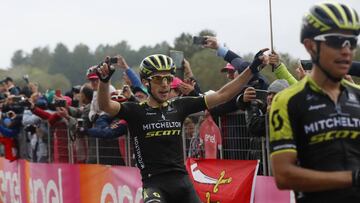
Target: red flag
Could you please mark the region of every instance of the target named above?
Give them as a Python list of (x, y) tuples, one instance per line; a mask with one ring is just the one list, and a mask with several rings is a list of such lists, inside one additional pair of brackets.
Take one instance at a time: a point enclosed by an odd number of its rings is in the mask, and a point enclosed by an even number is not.
[(194, 159), (188, 159), (186, 166), (196, 190), (202, 202), (207, 203), (215, 202), (224, 203), (250, 203), (253, 199), (253, 186), (255, 178), (255, 174), (257, 173), (258, 161), (256, 160), (228, 160), (206, 159), (202, 159), (198, 160)]

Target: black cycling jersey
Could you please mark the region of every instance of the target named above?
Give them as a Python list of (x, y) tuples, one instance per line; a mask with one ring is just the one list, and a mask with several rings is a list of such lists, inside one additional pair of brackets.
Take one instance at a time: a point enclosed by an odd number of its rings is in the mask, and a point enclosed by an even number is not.
[(145, 179), (157, 174), (173, 171), (178, 171), (186, 173), (184, 162), (182, 132), (182, 123), (189, 114), (195, 113), (206, 109), (206, 105), (204, 97), (200, 96), (198, 97), (185, 97), (177, 98), (166, 103), (163, 107), (153, 108), (144, 103), (136, 103), (126, 102), (121, 104), (121, 108), (117, 116), (124, 119), (128, 122), (130, 134), (133, 139), (135, 156), (136, 156), (137, 165), (141, 172), (142, 178)]
[[(298, 162), (301, 167), (322, 171), (337, 171), (352, 170), (360, 168), (360, 89), (349, 83), (344, 80), (341, 83), (341, 92), (336, 103), (327, 96), (315, 82), (308, 75), (305, 79), (276, 95), (273, 102), (270, 118), (270, 131), (271, 155), (279, 153), (292, 151), (297, 152)], [(348, 189), (322, 192), (304, 193), (299, 193), (298, 202), (360, 202), (360, 189), (350, 188)]]

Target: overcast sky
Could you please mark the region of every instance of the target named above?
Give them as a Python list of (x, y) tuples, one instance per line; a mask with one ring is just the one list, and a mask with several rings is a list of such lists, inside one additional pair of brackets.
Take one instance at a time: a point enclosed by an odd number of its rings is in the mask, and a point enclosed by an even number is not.
[[(57, 43), (62, 42), (72, 50), (78, 43), (83, 43), (89, 46), (92, 52), (100, 44), (115, 44), (125, 39), (135, 50), (143, 45), (153, 45), (164, 40), (172, 44), (175, 38), (183, 31), (194, 35), (205, 28), (213, 30), (217, 33), (219, 40), (238, 53), (243, 54), (256, 51), (264, 47), (270, 47), (270, 38), (268, 0), (225, 0), (221, 1), (205, 0), (105, 0), (98, 1), (88, 0), (31, 0), (25, 1), (13, 0), (11, 1), (1, 1), (0, 16), (1, 34), (0, 68), (9, 67), (14, 51), (21, 49), (28, 53), (34, 48), (48, 46), (53, 50)], [(299, 41), (299, 33), (302, 16), (309, 7), (320, 0), (272, 0), (274, 43), (276, 51), (290, 53), (293, 57), (304, 58), (308, 57)], [(341, 0), (340, 1), (348, 4), (360, 12), (360, 0)]]

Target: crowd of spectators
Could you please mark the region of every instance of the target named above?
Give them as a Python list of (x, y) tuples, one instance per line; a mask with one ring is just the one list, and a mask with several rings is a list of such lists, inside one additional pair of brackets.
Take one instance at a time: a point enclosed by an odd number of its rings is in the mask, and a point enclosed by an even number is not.
[[(124, 135), (128, 133), (126, 120), (115, 119), (99, 109), (97, 94), (99, 86), (99, 76), (93, 71), (96, 65), (83, 70), (87, 81), (83, 84), (74, 86), (64, 93), (59, 89), (39, 92), (37, 81), (30, 81), (27, 76), (23, 78), (26, 82), (25, 87), (18, 87), (10, 76), (0, 82), (1, 116), (0, 134), (1, 152), (8, 160), (12, 161), (21, 158), (36, 162), (75, 163), (94, 163), (112, 165), (125, 165), (129, 161), (128, 157), (133, 157), (131, 150), (127, 150), (128, 141)], [(242, 93), (225, 103), (209, 110), (210, 119), (215, 121), (220, 128), (222, 123), (216, 122), (222, 117), (229, 113), (239, 111), (245, 112), (246, 118), (246, 124), (249, 130), (245, 136), (254, 137), (266, 137), (266, 118), (273, 96), (298, 81), (290, 74), (277, 53), (273, 52), (265, 56), (265, 61), (275, 68), (274, 74), (278, 79), (269, 85), (268, 79), (260, 73), (255, 75), (243, 89)], [(127, 64), (125, 58), (119, 55), (114, 57), (118, 61), (112, 65), (123, 71), (122, 80), (125, 84), (117, 90), (114, 86), (110, 86), (111, 99), (118, 102), (146, 102), (148, 95), (147, 87), (135, 71)], [(232, 80), (251, 64), (226, 47), (220, 45), (215, 37), (207, 36), (204, 47), (216, 50), (217, 56), (223, 58), (227, 63), (225, 67), (221, 68), (221, 73), (226, 73), (227, 79)], [(189, 118), (184, 121), (184, 144), (187, 157), (206, 158), (204, 137), (200, 136), (199, 128), (205, 118)], [(172, 81), (169, 99), (177, 97), (194, 96), (204, 94), (191, 69), (190, 63), (184, 58), (182, 65), (184, 72), (183, 79), (176, 77)], [(230, 130), (222, 133), (224, 137), (241, 136)], [(306, 74), (300, 65), (297, 70), (299, 79)], [(222, 144), (226, 147), (229, 143), (224, 140)], [(221, 151), (221, 145), (218, 149), (218, 158)], [(223, 158), (237, 158), (227, 155)], [(227, 118), (227, 123), (232, 123), (231, 119)]]

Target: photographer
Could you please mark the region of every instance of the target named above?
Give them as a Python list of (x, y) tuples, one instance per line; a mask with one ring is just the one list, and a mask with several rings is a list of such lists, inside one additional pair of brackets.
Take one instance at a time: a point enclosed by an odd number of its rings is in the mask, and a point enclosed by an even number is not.
[(3, 81), (7, 90), (10, 94), (11, 95), (19, 95), (20, 93), (20, 89), (16, 86), (15, 85), (12, 78), (10, 77), (6, 77)]
[(17, 159), (18, 157), (18, 137), (17, 137), (20, 131), (21, 125), (21, 116), (20, 116), (16, 114), (12, 111), (7, 111), (9, 112), (0, 114), (1, 123), (0, 126), (0, 143), (4, 145), (5, 149), (5, 158), (9, 160), (9, 161), (13, 161)]
[(51, 113), (46, 111), (32, 104), (32, 112), (36, 115), (43, 119), (48, 121), (49, 126), (51, 129), (53, 140), (53, 152), (50, 153), (53, 155), (53, 162), (58, 163), (68, 163), (69, 161), (68, 136), (68, 122), (62, 117), (63, 111), (67, 111), (66, 107), (71, 105), (71, 100), (65, 100), (65, 97), (59, 97), (55, 96), (54, 104), (50, 104), (55, 106), (57, 112)]
[(278, 79), (271, 83), (267, 91), (267, 96), (265, 101), (257, 97), (257, 93), (254, 87), (250, 87), (246, 88), (243, 95), (241, 95), (237, 98), (237, 102), (238, 106), (243, 106), (247, 112), (248, 116), (247, 121), (247, 125), (251, 136), (255, 137), (266, 136), (266, 129), (265, 121), (267, 113), (269, 112), (273, 97), (279, 92), (290, 86), (287, 81), (283, 79)]
[[(227, 72), (227, 76), (229, 80), (233, 80), (237, 76), (243, 72), (250, 64), (250, 63), (244, 60), (238, 55), (225, 47), (220, 45), (215, 37), (207, 36), (206, 42), (208, 43), (204, 47), (213, 49), (217, 51), (217, 55), (221, 57), (230, 64), (228, 65), (221, 70), (221, 72)], [(214, 117), (220, 116), (238, 110), (236, 103), (236, 98), (239, 96), (237, 95), (226, 103), (218, 106), (210, 110), (211, 115)], [(250, 80), (247, 85), (256, 87), (258, 89), (265, 89), (268, 87), (268, 83), (265, 77), (263, 77), (260, 73), (256, 73)], [(269, 59), (267, 55), (264, 55), (264, 64), (267, 64)], [(218, 119), (213, 119), (216, 120)]]
[[(48, 126), (46, 122), (42, 122), (42, 119), (36, 115), (32, 113), (31, 109), (26, 109), (23, 114), (22, 120), (22, 124), (24, 127), (24, 131), (25, 133), (23, 137), (19, 138), (19, 142), (20, 156), (22, 158), (28, 159), (33, 162), (41, 162), (43, 163), (48, 162), (48, 153), (47, 149), (48, 139)], [(44, 110), (48, 109), (47, 108), (47, 102), (45, 98), (41, 97), (39, 93), (33, 93), (30, 98), (30, 102), (34, 104), (34, 108), (35, 106)]]

